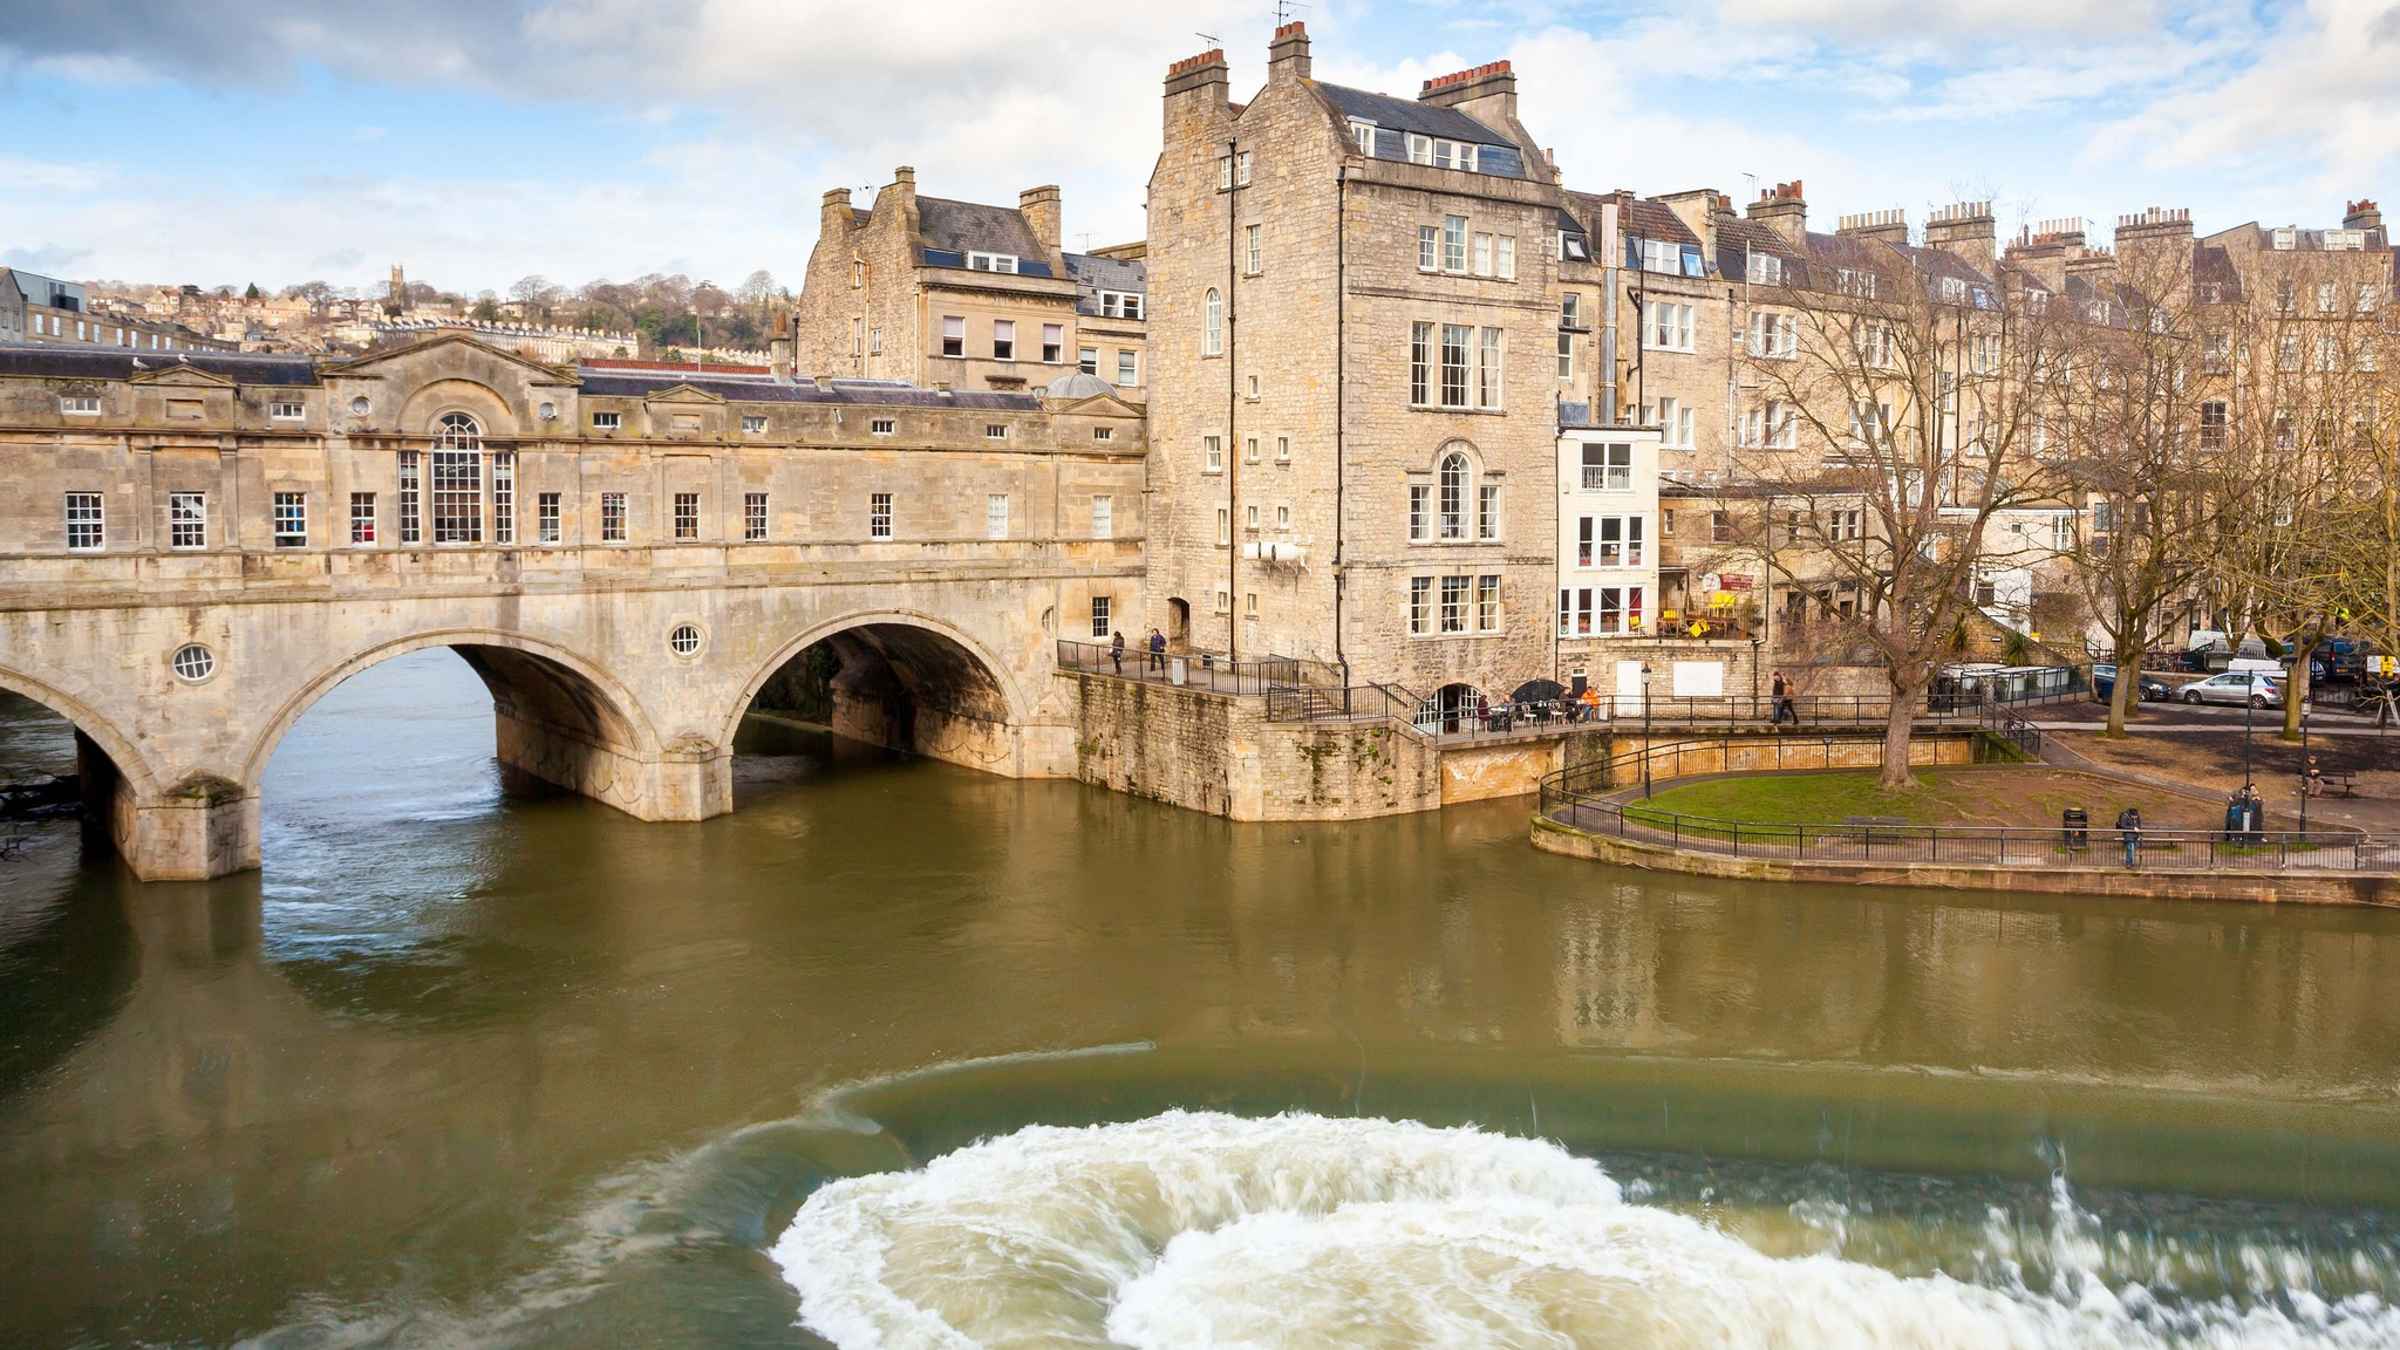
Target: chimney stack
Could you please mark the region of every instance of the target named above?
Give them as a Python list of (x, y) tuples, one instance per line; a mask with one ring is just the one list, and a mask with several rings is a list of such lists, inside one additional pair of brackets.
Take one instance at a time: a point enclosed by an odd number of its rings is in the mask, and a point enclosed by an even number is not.
[[(1166, 141), (1171, 147), (1180, 139), (1214, 136), (1214, 121), (1226, 114), (1228, 77), (1224, 51), (1215, 48), (1172, 63), (1166, 73), (1163, 92)], [(1204, 124), (1185, 133), (1178, 124), (1196, 121)]]
[(1789, 182), (1776, 184), (1762, 193), (1759, 199), (1747, 208), (1749, 218), (1773, 229), (1796, 250), (1804, 248), (1806, 231), (1806, 205), (1802, 180), (1796, 179)]
[(2347, 203), (2343, 224), (2344, 229), (2370, 230), (2380, 228), (2382, 221), (2377, 202), (2371, 199), (2363, 199)]
[(1036, 239), (1047, 253), (1059, 252), (1061, 237), (1061, 189), (1056, 185), (1043, 185), (1023, 190), (1020, 194), (1020, 213)]
[(837, 188), (825, 192), (822, 198), (820, 235), (830, 240), (841, 240), (847, 236), (853, 225), (852, 193), (849, 188)]
[(1841, 216), (1837, 223), (1837, 234), (1846, 238), (1901, 245), (1909, 241), (1904, 209), (1893, 208)]
[(1948, 252), (1987, 276), (1993, 273), (1996, 261), (1996, 221), (1989, 200), (1977, 202), (1959, 202), (1935, 209), (1929, 218), (1924, 237), (1927, 246)]
[(1294, 21), (1277, 27), (1269, 48), (1269, 84), (1311, 78), (1310, 42), (1304, 22)]
[[(1502, 60), (1424, 81), (1419, 97), (1420, 102), (1457, 110), (1499, 133), (1512, 134), (1517, 127), (1517, 85), (1510, 61)], [(1530, 137), (1518, 143), (1532, 149)]]

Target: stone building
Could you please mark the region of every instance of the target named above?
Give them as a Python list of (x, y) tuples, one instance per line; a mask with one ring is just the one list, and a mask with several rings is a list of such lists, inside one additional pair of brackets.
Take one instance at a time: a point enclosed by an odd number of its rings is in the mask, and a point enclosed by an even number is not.
[(1559, 191), (1552, 166), (1516, 115), (1516, 78), (1504, 61), (1428, 82), (1414, 100), (1315, 81), (1305, 26), (1293, 22), (1275, 33), (1266, 86), (1245, 104), (1229, 101), (1223, 53), (1214, 51), (1172, 65), (1165, 80), (1163, 148), (1150, 182), (1149, 279), (1161, 319), (1152, 326), (1152, 585), (1159, 620), (1179, 643), (1237, 657), (1275, 655), (1327, 661), (1356, 681), (1391, 682), (1448, 707), (1499, 695), (1556, 667), (1548, 598), (1555, 586)]
[(17, 269), (0, 266), (0, 342), (104, 346), (147, 352), (234, 351), (239, 342), (216, 339), (175, 323), (97, 310), (83, 283), (64, 281)]
[(1139, 246), (1089, 255), (1069, 253), (1061, 248), (1061, 197), (1056, 185), (1027, 189), (1013, 208), (918, 195), (913, 168), (902, 166), (869, 208), (853, 207), (849, 188), (826, 192), (818, 235), (791, 323), (799, 367), (849, 378), (898, 379), (934, 389), (1034, 391), (1079, 368), (1137, 399), (1146, 379), (1144, 341), (1147, 307)]

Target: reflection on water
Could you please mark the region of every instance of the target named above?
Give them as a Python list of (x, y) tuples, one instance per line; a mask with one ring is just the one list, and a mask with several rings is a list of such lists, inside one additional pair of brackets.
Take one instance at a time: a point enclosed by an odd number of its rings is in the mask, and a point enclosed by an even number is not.
[[(1179, 1107), (1403, 1117), (1556, 1139), (1697, 1214), (1677, 1178), (1743, 1176), (1744, 1211), (1849, 1198), (1871, 1176), (1958, 1188), (1959, 1212), (2034, 1213), (2061, 1149), (2084, 1204), (2191, 1243), (2297, 1229), (2389, 1278), (2378, 1207), (2400, 1202), (2400, 923), (2386, 913), (1755, 888), (1607, 870), (1530, 851), (1520, 803), (1347, 826), (1239, 826), (1065, 783), (1018, 783), (772, 733), (740, 765), (736, 814), (696, 825), (643, 825), (570, 795), (503, 796), (492, 764), (488, 698), (462, 663), (438, 650), (395, 659), (334, 690), (284, 740), (265, 784), (265, 872), (206, 884), (139, 886), (109, 859), (83, 857), (72, 823), (40, 825), (0, 890), (0, 1198), (28, 1260), (0, 1264), (0, 1306), (29, 1340), (223, 1339), (315, 1324), (402, 1341), (793, 1338), (794, 1294), (765, 1252), (826, 1178), (909, 1166), (1029, 1122), (1132, 1121)], [(1973, 1220), (1884, 1208), (1855, 1256), (1908, 1274), (1991, 1243)], [(0, 710), (0, 773), (10, 772), (70, 741), (19, 706)], [(827, 1129), (825, 1093), (868, 1081), (878, 1087)], [(1147, 1047), (1109, 1055), (1018, 1056), (1106, 1044)], [(929, 1079), (908, 1070), (1011, 1056)]]

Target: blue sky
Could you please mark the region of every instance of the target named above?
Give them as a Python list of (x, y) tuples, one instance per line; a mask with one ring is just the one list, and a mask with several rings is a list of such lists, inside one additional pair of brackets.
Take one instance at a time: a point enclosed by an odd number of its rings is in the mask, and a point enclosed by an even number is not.
[[(811, 0), (415, 0), (413, 4), (0, 0), (0, 261), (75, 277), (167, 282), (377, 285), (391, 262), (448, 289), (501, 289), (530, 272), (566, 284), (674, 270), (732, 285), (757, 267), (797, 284), (825, 187), (872, 188), (912, 163), (924, 193), (1000, 201), (1037, 182), (1063, 184), (1069, 243), (1138, 237), (1164, 65), (1223, 37), (1238, 99), (1260, 80), (1272, 16), (1263, 1), (1197, 0), (1171, 8), (994, 0), (867, 6)], [(2188, 205), (2203, 233), (2243, 222), (2337, 224), (2345, 200), (2400, 188), (2400, 0), (2259, 4), (2123, 0), (1695, 0), (1687, 4), (1322, 2), (1306, 10), (1319, 78), (1406, 94), (1431, 75), (1505, 56), (1519, 72), (1523, 120), (1561, 158), (1571, 187), (1662, 192), (1709, 185), (1745, 201), (1760, 183), (1803, 178), (1815, 224), (1855, 211), (1992, 197), (2005, 232), (2029, 220)]]

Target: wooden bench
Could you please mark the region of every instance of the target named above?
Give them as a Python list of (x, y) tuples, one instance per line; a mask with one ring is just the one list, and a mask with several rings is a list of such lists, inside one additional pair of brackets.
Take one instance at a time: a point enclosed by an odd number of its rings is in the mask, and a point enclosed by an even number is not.
[[(2338, 791), (2343, 797), (2356, 797), (2357, 775), (2351, 772), (2334, 772), (2328, 771), (2318, 774), (2318, 780), (2322, 785), (2321, 795), (2328, 795)], [(2309, 785), (2309, 779), (2304, 773), (2301, 777), (2302, 791), (2306, 792)]]

